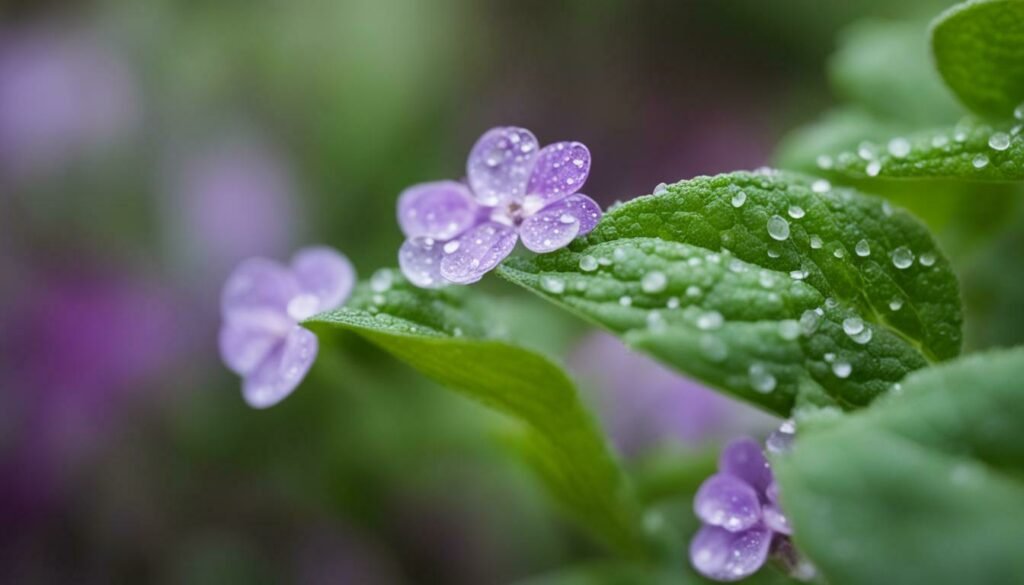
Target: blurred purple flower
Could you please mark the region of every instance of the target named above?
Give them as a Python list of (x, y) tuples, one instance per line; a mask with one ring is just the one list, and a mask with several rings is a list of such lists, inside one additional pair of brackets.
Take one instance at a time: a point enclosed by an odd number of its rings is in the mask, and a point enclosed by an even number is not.
[(691, 541), (690, 556), (693, 565), (703, 576), (720, 581), (736, 581), (752, 575), (765, 563), (771, 551), (778, 550), (784, 557), (784, 561), (793, 561), (799, 558), (789, 538), (792, 533), (789, 523), (779, 506), (778, 489), (770, 465), (757, 442), (747, 437), (732, 441), (724, 448), (719, 459), (718, 472), (703, 482), (694, 498), (694, 510), (703, 525)]
[(254, 258), (244, 261), (229, 277), (222, 292), (221, 307), (223, 322), (219, 337), (220, 354), (227, 367), (243, 377), (243, 396), (251, 407), (266, 408), (275, 405), (289, 395), (303, 379), (316, 357), (318, 347), (316, 335), (297, 323), (317, 313), (338, 307), (347, 299), (354, 285), (355, 275), (352, 265), (344, 255), (328, 247), (313, 247), (301, 250), (294, 256), (289, 267), (263, 258)]
[(21, 178), (49, 172), (77, 157), (108, 146), (125, 136), (137, 124), (139, 113), (137, 90), (128, 65), (87, 33), (46, 28), (18, 30), (7, 34), (0, 44), (0, 174)]
[(721, 439), (739, 432), (752, 432), (777, 425), (776, 419), (753, 408), (725, 397), (664, 367), (646, 356), (630, 351), (616, 337), (603, 333), (596, 333), (586, 337), (569, 358), (570, 367), (587, 383), (586, 387), (595, 389), (598, 400), (598, 409), (618, 450), (627, 456), (638, 456), (650, 449), (672, 441), (695, 446), (710, 440)]
[(403, 191), (398, 204), (398, 221), (407, 239), (399, 251), (399, 262), (406, 277), (419, 287), (438, 287), (449, 283), (469, 284), (479, 280), (511, 253), (520, 238), (530, 251), (545, 253), (564, 247), (577, 237), (589, 233), (601, 218), (601, 208), (588, 196), (577, 193), (589, 174), (591, 159), (588, 149), (579, 142), (557, 142), (541, 149), (532, 132), (518, 127), (498, 127), (487, 131), (473, 146), (467, 162), (467, 185), (449, 181), (421, 184)]
[(276, 257), (288, 251), (295, 230), (297, 191), (288, 161), (268, 142), (244, 131), (227, 139), (190, 151), (179, 161), (172, 163), (167, 195), (166, 219), (169, 243), (190, 274), (197, 274), (206, 282), (222, 275), (245, 258), (256, 256)]

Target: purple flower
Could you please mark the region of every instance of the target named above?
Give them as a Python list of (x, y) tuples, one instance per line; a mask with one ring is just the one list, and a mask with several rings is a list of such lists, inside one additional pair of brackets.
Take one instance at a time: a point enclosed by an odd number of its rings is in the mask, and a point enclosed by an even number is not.
[(736, 581), (754, 574), (765, 562), (774, 544), (775, 548), (791, 548), (788, 536), (792, 534), (789, 524), (778, 503), (778, 488), (769, 464), (757, 442), (748, 438), (740, 438), (727, 445), (720, 456), (718, 473), (705, 480), (695, 496), (694, 510), (703, 525), (690, 543), (690, 556), (693, 566), (704, 576), (721, 581)]
[(577, 237), (589, 233), (601, 217), (601, 208), (588, 196), (577, 193), (588, 176), (591, 158), (588, 149), (579, 142), (559, 142), (540, 148), (534, 135), (524, 128), (500, 127), (489, 130), (474, 145), (467, 162), (467, 184), (449, 181), (420, 184), (403, 191), (398, 202), (398, 222), (407, 239), (399, 251), (399, 262), (405, 277), (418, 286), (432, 288), (451, 283), (469, 284), (479, 280), (511, 253), (520, 238), (528, 249), (538, 253), (547, 253), (564, 247)]
[(288, 267), (264, 258), (255, 258), (244, 261), (229, 277), (224, 287), (221, 298), (223, 322), (219, 338), (221, 356), (227, 366), (243, 378), (243, 396), (250, 406), (257, 408), (270, 407), (287, 397), (302, 380), (315, 359), (318, 347), (315, 335), (297, 323), (315, 314), (341, 306), (351, 292), (355, 278), (354, 269), (346, 257), (332, 249), (324, 247), (304, 248), (296, 253)]

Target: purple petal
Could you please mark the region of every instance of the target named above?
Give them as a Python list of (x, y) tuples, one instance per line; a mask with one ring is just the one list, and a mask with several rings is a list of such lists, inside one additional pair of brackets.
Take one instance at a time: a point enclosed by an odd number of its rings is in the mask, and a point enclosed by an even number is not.
[(253, 258), (243, 262), (230, 275), (223, 288), (221, 298), (222, 313), (225, 321), (237, 321), (241, 320), (267, 322), (273, 320), (287, 320), (287, 304), (301, 291), (298, 282), (287, 268), (273, 261), (261, 258)]
[(472, 149), (467, 162), (467, 176), (469, 184), (478, 202), (484, 205), (493, 206), (504, 200), (520, 197), (526, 194), (527, 181), (538, 151), (538, 141), (529, 130), (516, 127), (498, 127), (487, 131), (476, 143)]
[(597, 203), (585, 195), (574, 194), (550, 204), (525, 220), (520, 227), (520, 235), (526, 248), (538, 253), (546, 253), (566, 246), (576, 237), (587, 234), (595, 227), (601, 216), (601, 210)]
[(247, 403), (254, 408), (266, 408), (276, 404), (285, 398), (295, 389), (305, 376), (315, 359), (318, 348), (317, 337), (311, 332), (296, 325), (287, 336), (259, 366), (243, 379), (243, 395)]
[(586, 146), (578, 142), (557, 142), (544, 147), (539, 152), (527, 186), (527, 193), (539, 195), (546, 200), (553, 201), (577, 192), (585, 182), (590, 171), (591, 157)]
[(749, 438), (740, 438), (729, 443), (723, 450), (719, 459), (719, 473), (732, 475), (750, 484), (755, 490), (759, 497), (764, 497), (767, 487), (773, 482), (773, 476), (769, 464), (757, 442)]
[(469, 284), (478, 280), (511, 253), (515, 246), (517, 238), (515, 228), (496, 222), (486, 222), (468, 231), (459, 237), (444, 244), (441, 265), (441, 274), (449, 281), (459, 284)]
[(419, 237), (406, 240), (399, 250), (399, 264), (403, 274), (407, 280), (416, 286), (423, 288), (439, 288), (449, 284), (441, 274), (442, 243), (430, 238)]
[[(221, 327), (219, 335), (219, 348), (222, 359), (229, 369), (238, 374), (243, 376), (251, 372), (264, 361), (284, 337), (271, 328), (262, 327), (257, 323), (243, 322), (226, 323)], [(291, 327), (291, 322), (283, 322), (283, 327)]]
[(749, 576), (758, 570), (766, 561), (771, 541), (772, 532), (761, 524), (746, 531), (735, 533), (713, 526), (705, 526), (701, 528), (690, 543), (690, 560), (695, 569), (704, 576), (719, 581), (737, 581)]
[(752, 487), (740, 479), (730, 475), (717, 474), (704, 481), (694, 498), (694, 509), (697, 516), (706, 524), (722, 527), (731, 532), (743, 531), (758, 523), (761, 517), (761, 506), (757, 494)]
[(449, 240), (472, 226), (476, 220), (478, 207), (469, 189), (464, 184), (452, 181), (440, 181), (416, 185), (403, 191), (398, 201), (398, 220), (403, 233), (408, 237), (427, 237), (439, 240)]
[(778, 495), (778, 484), (773, 480), (765, 490), (766, 495), (769, 502), (777, 506), (779, 504)]
[(762, 510), (763, 518), (766, 525), (774, 531), (780, 533), (787, 535), (792, 535), (792, 530), (787, 518), (778, 507), (771, 505), (766, 505)]
[(292, 270), (301, 288), (301, 293), (290, 301), (288, 307), (290, 315), (297, 320), (305, 319), (319, 312), (336, 308), (344, 302), (352, 291), (355, 279), (355, 271), (347, 257), (328, 247), (310, 247), (301, 250), (294, 255), (291, 264)]

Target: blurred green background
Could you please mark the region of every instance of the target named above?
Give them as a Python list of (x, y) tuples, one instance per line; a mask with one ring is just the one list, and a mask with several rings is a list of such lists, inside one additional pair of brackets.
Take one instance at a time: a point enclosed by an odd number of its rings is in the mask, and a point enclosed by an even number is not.
[[(299, 246), (324, 242), (346, 252), (363, 276), (394, 263), (402, 239), (393, 216), (396, 196), (411, 183), (460, 176), (475, 137), (494, 125), (532, 128), (543, 143), (575, 139), (589, 145), (595, 163), (584, 191), (605, 205), (650, 192), (657, 183), (782, 161), (796, 167), (815, 136), (791, 135), (781, 156), (775, 149), (788, 133), (846, 101), (862, 105), (842, 112), (846, 141), (886, 130), (955, 123), (961, 110), (936, 84), (900, 97), (898, 84), (862, 82), (900, 55), (912, 71), (927, 67), (926, 24), (948, 1), (718, 1), (230, 0), (22, 1), (0, 6), (0, 522), (0, 583), (509, 583), (546, 575), (558, 583), (562, 568), (602, 561), (605, 555), (551, 508), (533, 477), (501, 446), (504, 422), (441, 390), (354, 338), (323, 353), (300, 391), (271, 411), (250, 411), (217, 356), (218, 289), (233, 265), (253, 254), (285, 259)], [(764, 433), (773, 421), (696, 388), (492, 278), (481, 285), (505, 299), (502, 317), (517, 337), (570, 363), (648, 501), (658, 501), (681, 532), (693, 529), (688, 497), (711, 467), (715, 442), (738, 433)], [(880, 183), (863, 186), (917, 212), (935, 229), (962, 274), (970, 349), (1018, 343), (1024, 338), (1019, 301), (1024, 292), (1024, 221), (1017, 187)], [(897, 23), (908, 34), (876, 37), (865, 21)], [(637, 378), (650, 393), (629, 394)]]

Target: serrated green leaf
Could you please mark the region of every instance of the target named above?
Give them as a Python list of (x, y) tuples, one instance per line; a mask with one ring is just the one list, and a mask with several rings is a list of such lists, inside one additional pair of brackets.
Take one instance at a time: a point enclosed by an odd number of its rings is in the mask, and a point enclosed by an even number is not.
[[(640, 197), (608, 213), (592, 233), (555, 254), (507, 260), (499, 274), (620, 335), (626, 342), (704, 382), (785, 416), (800, 401), (836, 403), (848, 408), (865, 405), (913, 369), (957, 355), (961, 341), (961, 312), (957, 280), (927, 230), (909, 214), (848, 189), (833, 189), (802, 175), (768, 171), (760, 173), (740, 172), (679, 182), (660, 195)], [(843, 320), (860, 317), (871, 332), (871, 339), (863, 344), (844, 331)], [(894, 266), (892, 254), (903, 247), (926, 260), (901, 269)], [(788, 223), (789, 236), (779, 242), (766, 227), (773, 216)], [(799, 334), (799, 319), (820, 321), (807, 335)]]
[(833, 585), (873, 583), (984, 584), (1019, 583), (1024, 576), (1024, 521), (1024, 384), (1024, 349), (977, 354), (911, 375), (903, 384), (903, 394), (886, 398), (864, 412), (800, 430), (794, 451), (774, 461), (784, 508), (794, 528), (795, 540)]
[(972, 0), (955, 6), (940, 15), (933, 23), (931, 33), (932, 50), (939, 73), (963, 104), (978, 114), (1003, 119), (1010, 118), (1015, 107), (1024, 102), (1024, 3), (1020, 0)]
[(432, 379), (524, 424), (530, 462), (534, 463), (563, 507), (602, 541), (625, 554), (638, 556), (644, 549), (638, 504), (596, 424), (581, 402), (573, 384), (564, 371), (542, 355), (500, 339), (488, 337), (487, 321), (488, 307), (462, 286), (433, 291), (412, 287), (395, 271), (382, 271), (367, 283), (360, 283), (346, 307), (315, 316), (303, 323), (319, 335), (335, 330), (349, 331), (360, 335)]
[(1024, 137), (1020, 136), (1021, 127), (1010, 123), (990, 125), (967, 119), (955, 127), (917, 132), (903, 136), (892, 136), (883, 141), (865, 141), (853, 148), (832, 152), (822, 152), (827, 158), (826, 171), (848, 179), (885, 178), (933, 178), (981, 181), (1024, 181)]
[(926, 22), (915, 21), (875, 21), (859, 22), (841, 34), (839, 48), (829, 61), (829, 76), (832, 85), (841, 96), (864, 107), (881, 119), (896, 120), (920, 127), (944, 124), (962, 117), (964, 111), (957, 103), (936, 72), (931, 61)]

